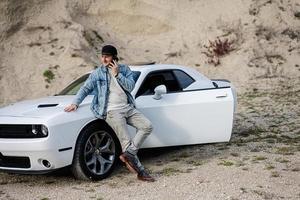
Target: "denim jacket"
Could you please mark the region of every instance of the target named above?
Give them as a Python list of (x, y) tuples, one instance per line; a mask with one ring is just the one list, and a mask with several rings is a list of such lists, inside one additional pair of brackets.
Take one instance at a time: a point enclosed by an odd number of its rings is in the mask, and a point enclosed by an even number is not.
[[(90, 107), (92, 111), (97, 118), (105, 119), (107, 114), (107, 107), (109, 92), (110, 78), (108, 70), (104, 65), (101, 65), (91, 73), (88, 78), (85, 82), (83, 86), (78, 91), (75, 98), (72, 103), (78, 106), (84, 99), (88, 95), (93, 91), (94, 97)], [(119, 72), (116, 78), (119, 84), (124, 91), (127, 96), (128, 103), (133, 105), (135, 107), (134, 99), (130, 93), (134, 88), (135, 84), (132, 72), (128, 66), (123, 64), (118, 64), (119, 68)]]

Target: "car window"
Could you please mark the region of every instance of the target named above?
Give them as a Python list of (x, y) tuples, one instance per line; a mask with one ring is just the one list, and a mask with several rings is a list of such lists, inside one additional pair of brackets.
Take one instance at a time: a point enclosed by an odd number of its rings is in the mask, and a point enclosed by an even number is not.
[(164, 71), (158, 71), (149, 73), (143, 82), (140, 88), (137, 93), (136, 97), (143, 95), (153, 95), (154, 93), (154, 89), (159, 85), (165, 85), (167, 89), (167, 93), (183, 91), (179, 84), (177, 80), (172, 71), (173, 70), (166, 70)]
[(187, 74), (184, 72), (180, 70), (174, 70), (174, 72), (173, 70), (174, 74), (176, 77), (182, 89), (186, 88), (187, 87), (193, 83), (194, 81), (195, 83), (195, 80)]
[(76, 94), (80, 88), (84, 83), (89, 76), (91, 74), (86, 74), (82, 76), (73, 82), (59, 93), (58, 95), (76, 95)]
[[(80, 88), (84, 83), (89, 76), (91, 74), (85, 74), (73, 82), (59, 93), (58, 95), (76, 95)], [(133, 73), (133, 78), (135, 82), (136, 82), (139, 77), (141, 72), (137, 71), (132, 71)], [(93, 91), (89, 94), (95, 94), (95, 91)]]

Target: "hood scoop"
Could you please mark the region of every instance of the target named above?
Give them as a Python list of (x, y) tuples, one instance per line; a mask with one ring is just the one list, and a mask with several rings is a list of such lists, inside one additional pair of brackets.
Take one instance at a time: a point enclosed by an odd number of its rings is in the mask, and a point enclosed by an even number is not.
[(55, 107), (59, 104), (42, 104), (38, 105), (38, 108), (53, 107)]

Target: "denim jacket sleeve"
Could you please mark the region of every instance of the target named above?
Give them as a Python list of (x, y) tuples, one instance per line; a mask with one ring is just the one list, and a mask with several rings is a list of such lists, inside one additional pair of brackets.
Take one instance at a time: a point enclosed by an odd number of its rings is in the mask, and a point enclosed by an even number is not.
[(117, 79), (119, 83), (123, 88), (129, 92), (130, 92), (134, 89), (135, 83), (133, 76), (133, 73), (127, 65), (124, 65), (124, 73), (119, 72), (116, 78), (117, 78)]
[(78, 107), (79, 105), (84, 99), (84, 98), (92, 92), (94, 88), (93, 83), (93, 73), (91, 73), (88, 78), (85, 82), (83, 86), (81, 86), (81, 87), (77, 93), (75, 98), (72, 103), (77, 105)]

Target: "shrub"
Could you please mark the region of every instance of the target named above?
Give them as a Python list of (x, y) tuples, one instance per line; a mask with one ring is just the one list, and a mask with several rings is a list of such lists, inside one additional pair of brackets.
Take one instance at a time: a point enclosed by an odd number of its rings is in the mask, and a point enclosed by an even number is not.
[(47, 70), (45, 70), (43, 74), (43, 75), (46, 79), (44, 80), (49, 83), (55, 78), (55, 74), (49, 69)]
[(233, 41), (229, 41), (228, 39), (221, 40), (218, 36), (217, 39), (213, 41), (210, 41), (209, 39), (209, 44), (208, 46), (204, 45), (207, 51), (203, 52), (208, 58), (208, 63), (213, 64), (216, 66), (220, 64), (220, 57), (225, 56), (223, 55), (229, 54), (233, 49), (234, 51), (233, 45)]

